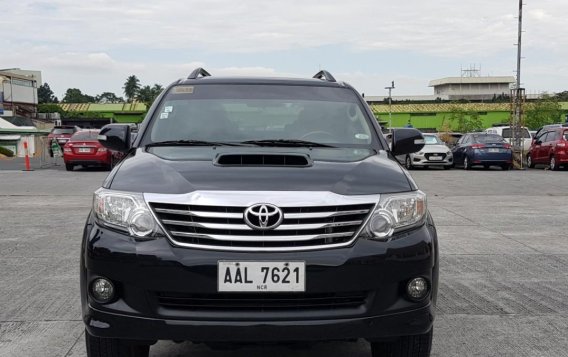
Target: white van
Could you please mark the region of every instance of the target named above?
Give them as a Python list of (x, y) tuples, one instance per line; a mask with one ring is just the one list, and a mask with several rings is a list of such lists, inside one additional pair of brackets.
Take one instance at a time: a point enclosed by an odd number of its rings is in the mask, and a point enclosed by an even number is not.
[[(497, 134), (503, 137), (506, 141), (512, 145), (512, 128), (509, 126), (499, 126), (495, 127), (492, 127), (485, 130), (486, 133)], [(526, 154), (528, 152), (531, 146), (532, 140), (532, 136), (530, 132), (527, 127), (522, 127), (522, 140), (523, 150)]]

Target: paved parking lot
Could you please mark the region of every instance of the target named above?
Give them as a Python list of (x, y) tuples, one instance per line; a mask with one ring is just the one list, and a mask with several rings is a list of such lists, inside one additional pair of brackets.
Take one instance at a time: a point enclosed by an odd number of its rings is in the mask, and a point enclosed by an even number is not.
[[(441, 282), (432, 356), (568, 356), (568, 172), (477, 170), (417, 170), (412, 173), (419, 185), (429, 196), (429, 205), (439, 231), (441, 258)], [(83, 325), (81, 320), (78, 281), (79, 254), (82, 226), (90, 208), (92, 191), (96, 189), (107, 173), (103, 171), (82, 171), (68, 172), (59, 169), (28, 172), (0, 170), (0, 356), (85, 356)], [(370, 351), (367, 343), (361, 341), (350, 343), (324, 343), (305, 349), (293, 349), (281, 346), (246, 347), (236, 351), (213, 351), (204, 346), (161, 342), (151, 348), (151, 356), (327, 356), (368, 356)]]

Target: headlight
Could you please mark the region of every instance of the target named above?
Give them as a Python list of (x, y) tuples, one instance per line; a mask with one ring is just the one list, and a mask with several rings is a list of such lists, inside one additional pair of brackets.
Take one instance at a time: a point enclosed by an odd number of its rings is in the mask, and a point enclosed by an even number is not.
[(360, 237), (370, 239), (388, 241), (394, 233), (420, 225), (424, 222), (427, 210), (426, 195), (420, 191), (415, 191), (410, 193), (382, 195), (379, 203), (369, 219), (366, 225), (360, 234)]
[(446, 153), (446, 155), (450, 156), (451, 154), (452, 156), (452, 153), (449, 149)]
[(137, 238), (145, 238), (149, 239), (162, 237), (164, 234), (157, 224), (149, 209), (144, 201), (142, 194), (116, 191), (101, 188), (94, 193), (93, 210), (98, 221), (102, 224), (108, 227), (124, 231)]

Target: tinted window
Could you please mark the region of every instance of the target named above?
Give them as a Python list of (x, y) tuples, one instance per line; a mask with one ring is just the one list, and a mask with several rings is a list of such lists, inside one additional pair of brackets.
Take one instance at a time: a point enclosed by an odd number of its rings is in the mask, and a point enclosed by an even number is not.
[(173, 87), (157, 109), (149, 129), (151, 142), (171, 140), (197, 140), (239, 142), (250, 140), (295, 139), (339, 145), (369, 145), (372, 140), (371, 131), (363, 110), (356, 95), (350, 89), (309, 86), (277, 85), (197, 85)]
[(99, 131), (80, 131), (75, 134), (71, 137), (70, 141), (96, 141), (98, 136)]
[(550, 142), (553, 141), (559, 140), (560, 136), (559, 132), (555, 131), (551, 132), (549, 132), (547, 136), (546, 141)]
[[(505, 138), (511, 138), (512, 136), (512, 129), (510, 128), (503, 128), (502, 133), (502, 137)], [(525, 138), (531, 138), (529, 130), (527, 128), (523, 128), (521, 129), (522, 133), (522, 137)]]
[(474, 142), (479, 143), (499, 143), (504, 142), (504, 140), (501, 136), (493, 134), (489, 134), (485, 135), (473, 135), (474, 141)]

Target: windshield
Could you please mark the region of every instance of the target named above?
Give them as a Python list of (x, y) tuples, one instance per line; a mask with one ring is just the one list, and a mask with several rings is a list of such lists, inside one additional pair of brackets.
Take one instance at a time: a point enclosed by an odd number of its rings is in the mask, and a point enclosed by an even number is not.
[(489, 134), (485, 135), (481, 134), (482, 135), (474, 135), (474, 141), (477, 143), (499, 143), (504, 142), (504, 138), (496, 134)]
[[(512, 132), (511, 128), (504, 128), (502, 131), (502, 137), (505, 138), (511, 138), (512, 136)], [(523, 138), (531, 138), (531, 136), (529, 130), (526, 128), (521, 128)]]
[(60, 135), (61, 134), (73, 134), (74, 132), (74, 130), (70, 128), (71, 129), (63, 128), (56, 128), (52, 130), (52, 134)]
[(71, 137), (70, 141), (95, 141), (97, 140), (99, 131), (80, 131), (75, 134)]
[(444, 144), (437, 136), (431, 135), (424, 135), (425, 144), (428, 145), (440, 145)]
[(209, 84), (190, 86), (178, 86), (171, 89), (158, 108), (151, 123), (150, 136), (145, 138), (145, 145), (164, 141), (187, 140), (239, 143), (249, 141), (299, 140), (336, 146), (368, 146), (372, 141), (371, 131), (357, 97), (350, 89), (313, 86), (273, 85), (226, 85)]

